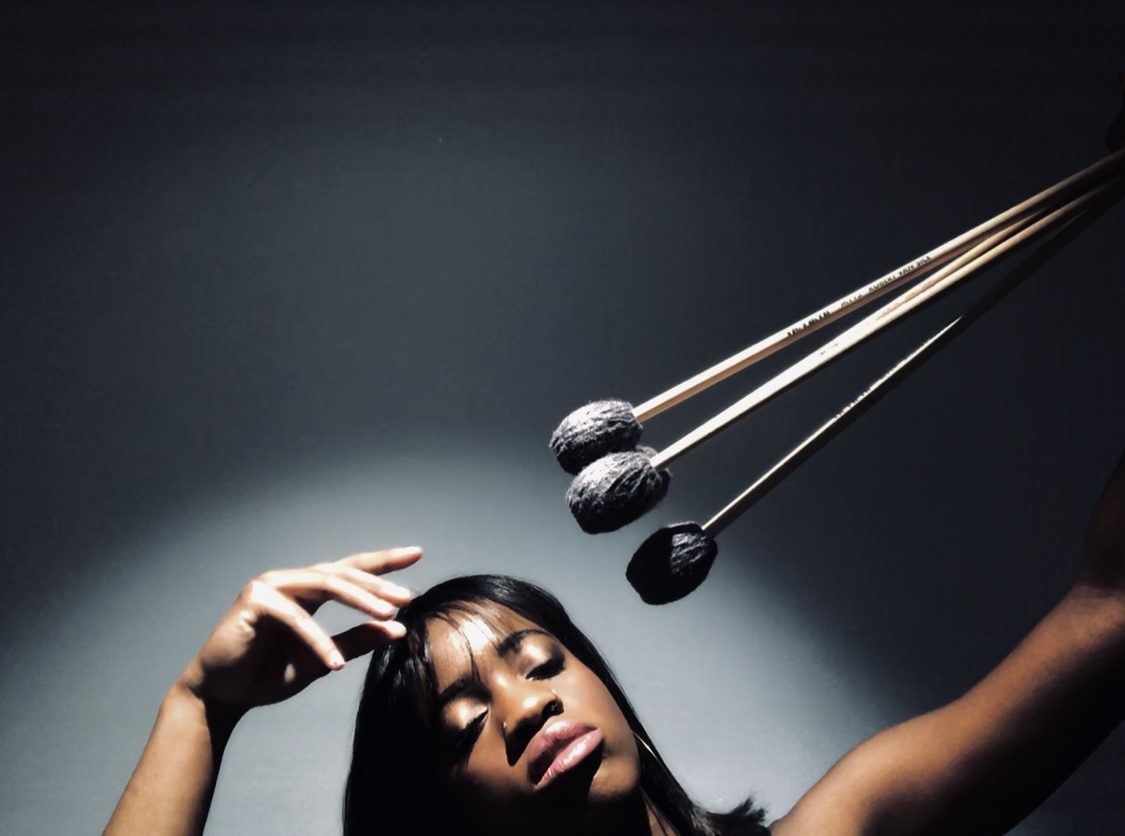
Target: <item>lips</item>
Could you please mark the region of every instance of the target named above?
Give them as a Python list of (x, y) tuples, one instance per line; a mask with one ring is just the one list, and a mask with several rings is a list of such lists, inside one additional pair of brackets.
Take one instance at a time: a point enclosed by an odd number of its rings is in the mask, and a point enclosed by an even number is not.
[(557, 719), (546, 724), (533, 738), (529, 745), (529, 778), (538, 789), (548, 784), (583, 761), (600, 746), (604, 739), (603, 733), (596, 726), (582, 721)]

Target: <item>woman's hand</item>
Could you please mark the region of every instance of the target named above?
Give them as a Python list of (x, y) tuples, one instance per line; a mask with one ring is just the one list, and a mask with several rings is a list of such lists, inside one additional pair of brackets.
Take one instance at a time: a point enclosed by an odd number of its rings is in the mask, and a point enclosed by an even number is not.
[[(378, 575), (413, 564), (422, 556), (421, 548), (409, 547), (362, 554), (301, 569), (270, 571), (249, 582), (164, 699), (143, 754), (106, 828), (105, 835), (197, 836), (203, 831), (225, 744), (240, 716), (249, 708), (286, 699), (327, 673), (405, 633), (402, 624), (393, 620), (397, 607), (410, 601), (410, 592)], [(319, 605), (331, 599), (366, 613), (372, 619), (331, 637), (312, 618)]]
[(1117, 464), (1095, 506), (1086, 536), (1082, 565), (1078, 581), (1080, 587), (1100, 593), (1112, 593), (1125, 597), (1125, 453)]
[[(287, 699), (318, 678), (404, 634), (404, 627), (393, 619), (398, 607), (410, 602), (411, 592), (379, 575), (414, 564), (422, 555), (421, 548), (407, 547), (354, 555), (332, 563), (320, 563), (300, 569), (270, 571), (248, 582), (182, 675), (179, 683), (211, 708), (240, 715), (250, 708)], [(331, 599), (367, 614), (370, 620), (332, 637), (312, 617), (320, 605)]]

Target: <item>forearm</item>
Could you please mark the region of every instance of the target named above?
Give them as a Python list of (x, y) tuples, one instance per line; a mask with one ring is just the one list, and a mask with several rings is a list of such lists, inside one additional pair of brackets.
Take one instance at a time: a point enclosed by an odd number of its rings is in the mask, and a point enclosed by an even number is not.
[[(996, 669), (955, 703), (889, 730), (865, 744), (901, 765), (897, 793), (882, 806), (880, 833), (1003, 834), (1033, 810), (1079, 766), (1125, 717), (1125, 597), (1079, 586), (1070, 592)], [(916, 748), (911, 758), (894, 751), (902, 747)]]
[(168, 692), (162, 703), (151, 734), (137, 766), (104, 832), (105, 836), (125, 836), (129, 834), (145, 834), (149, 836), (183, 836), (202, 833), (210, 804), (224, 748), (236, 721), (235, 716), (222, 716), (214, 711), (208, 711), (202, 702), (186, 688), (178, 684)]

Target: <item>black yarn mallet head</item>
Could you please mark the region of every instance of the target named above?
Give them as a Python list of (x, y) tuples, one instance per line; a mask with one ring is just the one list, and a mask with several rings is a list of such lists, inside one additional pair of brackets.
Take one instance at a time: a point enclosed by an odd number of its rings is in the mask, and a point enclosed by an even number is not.
[(566, 500), (572, 514), (584, 532), (594, 534), (614, 531), (637, 519), (661, 501), (667, 492), (671, 477), (667, 470), (654, 468), (650, 459), (656, 453), (652, 448), (641, 447), (631, 452), (616, 452), (602, 457), (584, 467), (574, 478), (567, 492)]
[(632, 405), (626, 401), (610, 399), (592, 402), (573, 411), (562, 420), (551, 436), (550, 447), (564, 470), (571, 474), (577, 474), (585, 467), (598, 459), (611, 453), (633, 451), (640, 439), (643, 425), (635, 418)]
[(684, 598), (702, 584), (709, 572), (718, 552), (718, 543), (695, 522), (683, 522), (664, 527), (645, 540), (635, 553), (626, 570), (626, 577), (645, 603), (657, 605), (669, 603)]

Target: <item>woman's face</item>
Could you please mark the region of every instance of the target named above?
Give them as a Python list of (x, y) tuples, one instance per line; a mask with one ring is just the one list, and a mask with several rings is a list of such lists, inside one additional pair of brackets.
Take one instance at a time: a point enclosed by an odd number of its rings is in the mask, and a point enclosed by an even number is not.
[(465, 815), (482, 832), (502, 834), (510, 833), (593, 832), (613, 828), (635, 812), (639, 797), (639, 758), (632, 730), (603, 682), (548, 632), (503, 606), (493, 605), (479, 615), (454, 615), (455, 625), (434, 618), (427, 624), (439, 695), (438, 760)]

